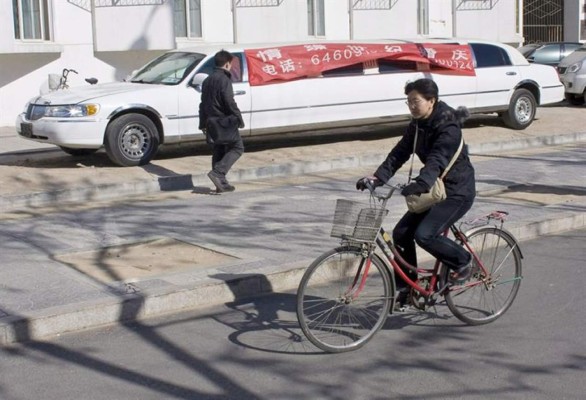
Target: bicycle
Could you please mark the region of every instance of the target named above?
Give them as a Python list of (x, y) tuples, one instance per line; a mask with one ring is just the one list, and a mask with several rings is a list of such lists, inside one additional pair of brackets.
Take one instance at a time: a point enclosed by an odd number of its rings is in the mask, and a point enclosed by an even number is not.
[[(62, 71), (61, 75), (55, 74), (49, 74), (49, 81), (48, 85), (50, 91), (63, 90), (69, 89), (68, 78), (69, 73), (79, 74), (76, 70), (64, 68)], [(98, 79), (91, 77), (93, 78), (86, 78), (85, 81), (91, 85), (94, 85), (98, 83)]]
[[(342, 199), (337, 200), (331, 236), (341, 238), (341, 245), (319, 256), (304, 273), (297, 291), (297, 317), (301, 328), (308, 340), (323, 351), (337, 353), (358, 349), (371, 340), (384, 324), (396, 301), (395, 273), (411, 286), (409, 299), (416, 308), (423, 310), (435, 305), (439, 296), (443, 296), (451, 313), (464, 323), (471, 325), (480, 325), (494, 321), (506, 312), (513, 302), (518, 292), (521, 280), (521, 261), (523, 257), (517, 241), (503, 226), (508, 212), (496, 211), (475, 220), (452, 225), (442, 233), (447, 236), (451, 232), (455, 239), (471, 253), (473, 260), (471, 277), (464, 283), (457, 285), (451, 283), (449, 279), (450, 270), (436, 259), (433, 268), (416, 268), (405, 261), (399, 254), (390, 235), (382, 228), (382, 223), (388, 212), (385, 206), (395, 191), (403, 189), (401, 185), (387, 185), (391, 189), (384, 195), (377, 194), (373, 186), (368, 187), (370, 194), (369, 204)], [(401, 270), (400, 265), (417, 273), (416, 281), (412, 280)], [(474, 225), (469, 231), (463, 232), (461, 227), (465, 224)]]

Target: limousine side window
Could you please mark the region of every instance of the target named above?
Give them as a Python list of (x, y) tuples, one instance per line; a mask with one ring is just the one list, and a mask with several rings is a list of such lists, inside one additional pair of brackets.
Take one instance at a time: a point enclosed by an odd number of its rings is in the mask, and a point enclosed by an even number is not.
[[(242, 65), (242, 59), (243, 53), (233, 53), (234, 57), (232, 61), (231, 72), (231, 78), (232, 82), (242, 82), (243, 78)], [(204, 73), (208, 75), (212, 73), (215, 66), (213, 57), (212, 57), (206, 61), (198, 71), (198, 73)]]
[(326, 77), (331, 76), (344, 76), (359, 75), (363, 75), (364, 71), (363, 64), (361, 63), (351, 65), (342, 67), (322, 72), (322, 76)]
[(379, 73), (392, 73), (410, 71), (417, 71), (418, 67), (416, 62), (403, 60), (391, 60), (380, 59), (378, 62), (379, 69)]
[(474, 43), (470, 45), (474, 53), (476, 61), (476, 68), (481, 68), (503, 66), (507, 66), (512, 64), (509, 57), (505, 50), (497, 46), (481, 43)]

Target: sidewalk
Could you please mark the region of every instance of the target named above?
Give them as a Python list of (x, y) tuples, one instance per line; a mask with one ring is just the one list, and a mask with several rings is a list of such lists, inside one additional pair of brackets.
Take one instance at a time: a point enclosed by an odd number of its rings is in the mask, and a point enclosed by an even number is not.
[[(215, 196), (198, 197), (198, 206), (207, 214), (223, 213), (217, 224), (230, 227), (240, 243), (234, 243), (233, 237), (223, 238), (204, 216), (193, 215), (192, 209), (173, 208), (173, 215), (161, 221), (155, 218), (161, 211), (142, 208), (141, 212), (152, 212), (151, 223), (127, 211), (98, 209), (76, 214), (66, 221), (48, 214), (41, 222), (30, 219), (1, 221), (3, 242), (0, 264), (0, 344), (50, 337), (58, 334), (193, 308), (219, 304), (255, 294), (294, 289), (310, 261), (325, 248), (313, 246), (309, 252), (307, 240), (327, 237), (331, 210), (314, 205), (340, 196), (340, 187), (332, 187), (332, 198), (313, 197), (291, 186), (278, 196), (294, 203), (274, 201), (268, 217), (248, 208), (256, 195), (254, 191)], [(68, 211), (67, 201), (92, 201), (172, 190), (192, 191), (212, 187), (206, 176), (209, 167), (209, 154), (157, 159), (150, 166), (120, 169), (111, 165), (104, 154), (84, 159), (74, 159), (46, 147), (8, 148), (3, 145), (19, 138), (11, 137), (11, 129), (1, 128), (2, 145), (0, 152), (0, 209), (6, 213), (27, 213), (30, 206), (49, 206)], [(546, 169), (552, 186), (563, 180), (563, 187), (556, 196), (540, 193), (539, 186), (529, 187), (507, 177), (516, 160), (491, 159), (490, 155), (503, 151), (553, 144), (573, 143), (586, 140), (586, 128), (583, 124), (583, 109), (562, 107), (539, 108), (539, 119), (526, 131), (514, 131), (503, 128), (492, 118), (474, 118), (464, 133), (471, 152), (488, 160), (478, 164), (479, 184), (478, 211), (491, 210), (495, 205), (485, 200), (489, 194), (516, 217), (507, 227), (520, 240), (583, 227), (586, 205), (583, 172), (569, 176), (565, 170)], [(391, 138), (261, 150), (246, 153), (230, 176), (231, 182), (244, 184), (250, 180), (311, 174), (322, 180), (343, 169), (368, 170), (379, 163), (399, 137), (402, 128), (393, 128)], [(138, 276), (120, 280), (97, 277), (71, 267), (73, 262), (55, 254), (75, 252), (90, 243), (102, 253), (87, 255), (104, 264), (106, 250), (119, 243), (120, 237), (160, 238), (163, 234), (216, 254), (220, 258), (209, 265), (188, 264), (184, 269), (142, 278)], [(404, 211), (398, 206), (392, 208), (393, 217)], [(235, 195), (243, 201), (236, 205), (232, 200)], [(534, 200), (531, 206), (519, 199)], [(17, 159), (25, 153), (27, 160)]]
[[(201, 155), (189, 155), (189, 147), (177, 150), (163, 148), (153, 162), (146, 166), (125, 168), (114, 166), (103, 152), (87, 157), (71, 157), (60, 151), (57, 147), (35, 143), (19, 138), (11, 127), (0, 128), (0, 212), (38, 206), (101, 200), (175, 190), (188, 190), (194, 187), (213, 188), (206, 174), (210, 168), (210, 158), (204, 145), (193, 150)], [(263, 179), (325, 171), (335, 169), (378, 165), (399, 138), (404, 126), (369, 128), (384, 135), (385, 139), (341, 141), (328, 144), (305, 145), (300, 147), (283, 147), (257, 151), (247, 151), (229, 175), (230, 181), (235, 183), (257, 179)], [(586, 139), (586, 128), (584, 124), (584, 107), (539, 107), (536, 121), (527, 130), (517, 131), (504, 128), (497, 116), (473, 117), (465, 129), (465, 138), (471, 153), (485, 153), (551, 144), (557, 144)], [(359, 137), (360, 130), (355, 130), (353, 138)], [(26, 144), (30, 145), (27, 150), (22, 147)]]

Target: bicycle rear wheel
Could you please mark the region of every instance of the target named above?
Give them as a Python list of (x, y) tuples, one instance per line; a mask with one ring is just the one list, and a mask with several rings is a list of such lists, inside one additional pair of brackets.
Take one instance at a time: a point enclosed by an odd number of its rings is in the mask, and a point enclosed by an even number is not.
[[(361, 248), (348, 246), (334, 249), (322, 255), (312, 263), (305, 273), (300, 283), (297, 294), (297, 315), (300, 326), (306, 337), (316, 346), (326, 352), (338, 353), (357, 349), (366, 344), (383, 325), (388, 315), (391, 301), (394, 297), (394, 288), (391, 283), (386, 267), (380, 258), (373, 254), (369, 262), (363, 255)], [(362, 280), (366, 273), (366, 280)]]
[(468, 242), (484, 267), (484, 272), (475, 260), (472, 265), (473, 270), (470, 280), (460, 286), (451, 287), (445, 296), (447, 304), (451, 312), (460, 320), (471, 325), (479, 325), (491, 322), (503, 315), (513, 302), (518, 292), (522, 278), (521, 271), (521, 252), (515, 239), (507, 232), (495, 227), (482, 227), (467, 234)]

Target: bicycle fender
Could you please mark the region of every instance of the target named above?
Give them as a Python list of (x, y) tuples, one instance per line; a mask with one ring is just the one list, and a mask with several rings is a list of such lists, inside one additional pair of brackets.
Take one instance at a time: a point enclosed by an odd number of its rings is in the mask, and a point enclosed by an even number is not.
[(515, 247), (518, 251), (521, 258), (522, 259), (524, 258), (523, 253), (520, 246), (518, 241), (514, 236), (514, 235), (507, 230), (506, 229), (495, 226), (482, 226), (478, 227), (475, 227), (463, 233), (468, 240), (469, 236), (470, 236), (478, 231), (489, 228), (489, 229), (493, 229), (498, 230), (515, 244)]

